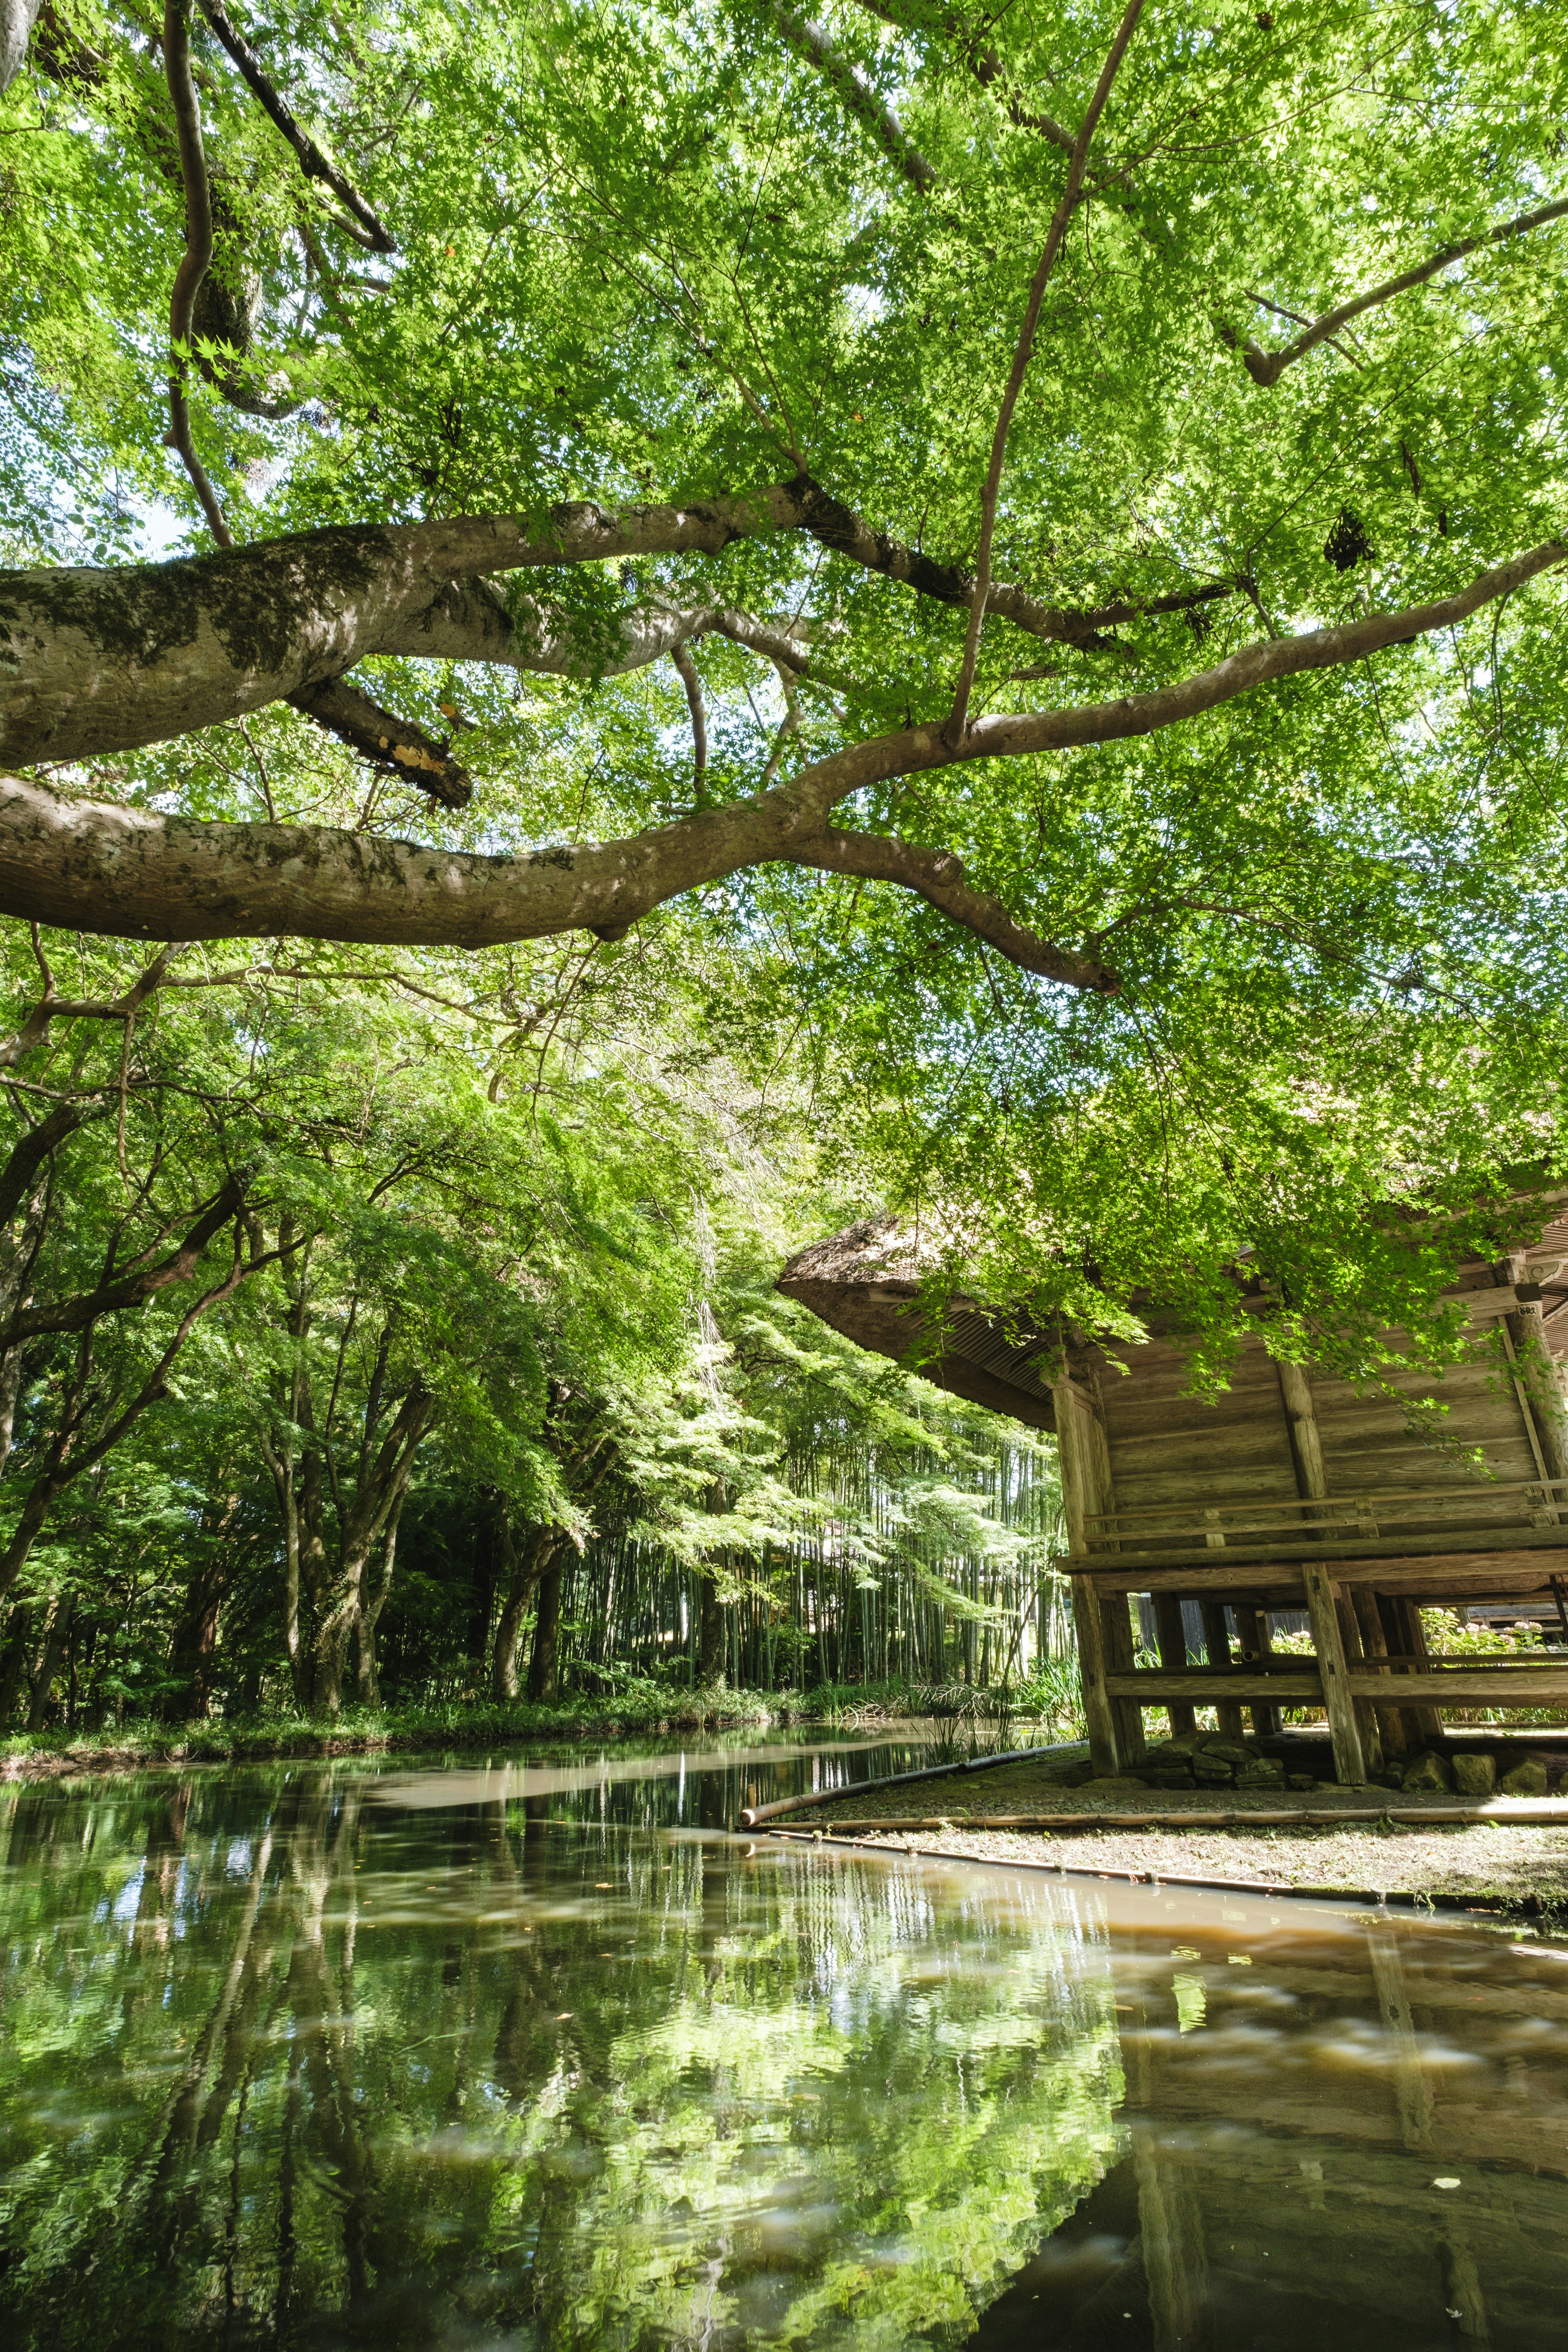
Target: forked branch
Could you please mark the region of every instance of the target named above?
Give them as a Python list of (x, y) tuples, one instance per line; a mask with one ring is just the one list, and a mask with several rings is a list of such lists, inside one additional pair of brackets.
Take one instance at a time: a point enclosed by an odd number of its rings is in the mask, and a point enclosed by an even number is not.
[(367, 250), (389, 255), (397, 251), (396, 241), (370, 205), (305, 131), (267, 73), (260, 59), (232, 22), (219, 0), (199, 0), (205, 16), (261, 106), (294, 152), (305, 176), (327, 185), (353, 217), (341, 225)]
[[(1323, 342), (1329, 341), (1353, 320), (1435, 277), (1446, 268), (1489, 245), (1505, 241), (1568, 216), (1568, 198), (1540, 207), (1480, 235), (1448, 245), (1424, 262), (1319, 317), (1291, 343), (1274, 352), (1265, 352), (1251, 340), (1243, 341), (1231, 327), (1221, 325), (1222, 338), (1234, 348), (1240, 348), (1248, 373), (1260, 387), (1272, 388), (1288, 367)], [(1255, 295), (1248, 298), (1261, 303), (1264, 298)]]
[(1151, 736), (1215, 709), (1267, 681), (1344, 667), (1458, 622), (1568, 560), (1568, 544), (1553, 540), (1484, 573), (1450, 597), (1337, 626), (1257, 642), (1204, 671), (1150, 692), (1091, 705), (981, 718), (954, 748), (938, 725), (916, 726), (852, 745), (805, 767), (791, 782), (614, 842), (549, 845), (522, 856), (485, 856), (317, 827), (206, 823), (71, 798), (35, 781), (0, 778), (0, 912), (121, 936), (202, 938), (291, 935), (371, 942), (474, 946), (584, 929), (612, 936), (668, 899), (750, 867), (778, 862), (878, 873), (923, 895), (1022, 964), (1086, 987), (1107, 987), (1102, 966), (1008, 925), (942, 853), (830, 832), (831, 809), (858, 793), (908, 775), (984, 761)]

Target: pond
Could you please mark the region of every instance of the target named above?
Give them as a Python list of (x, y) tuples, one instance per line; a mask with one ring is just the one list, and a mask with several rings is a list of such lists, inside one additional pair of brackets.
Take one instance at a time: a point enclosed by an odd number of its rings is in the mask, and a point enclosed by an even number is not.
[(1153, 2352), (1560, 2346), (1568, 2302), (1568, 1947), (1477, 1920), (1424, 1921), (731, 1836), (739, 1804), (915, 1760), (908, 1740), (790, 1743), (776, 1734), (688, 1748), (533, 1749), (433, 1763), (394, 1759), (153, 1773), (0, 1796), (5, 2029), (0, 2056), (0, 2281), (9, 2347), (218, 2347), (546, 2348), (956, 2347), (1135, 2347)]

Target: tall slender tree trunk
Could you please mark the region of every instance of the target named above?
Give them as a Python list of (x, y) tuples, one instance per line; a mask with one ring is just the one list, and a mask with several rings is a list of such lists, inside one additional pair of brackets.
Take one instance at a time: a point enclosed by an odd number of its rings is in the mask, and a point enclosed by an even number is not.
[(20, 1686), (25, 1676), (33, 1611), (24, 1603), (13, 1609), (7, 1621), (10, 1630), (4, 1654), (0, 1658), (0, 1735), (8, 1728)]
[(370, 1592), (363, 1598), (355, 1632), (356, 1652), (356, 1690), (359, 1705), (372, 1707), (380, 1704), (377, 1628), (392, 1588), (403, 1500), (400, 1496), (386, 1528), (380, 1571)]
[(711, 1570), (703, 1568), (700, 1577), (698, 1678), (702, 1685), (716, 1684), (723, 1680), (725, 1624), (715, 1577)]
[(559, 1622), (563, 1565), (558, 1549), (539, 1582), (536, 1622), (527, 1695), (531, 1701), (541, 1702), (554, 1699), (557, 1690), (557, 1664)]
[(27, 1724), (30, 1733), (43, 1729), (51, 1691), (68, 1637), (75, 1607), (74, 1599), (57, 1595), (51, 1600), (46, 1620), (42, 1651), (32, 1690)]

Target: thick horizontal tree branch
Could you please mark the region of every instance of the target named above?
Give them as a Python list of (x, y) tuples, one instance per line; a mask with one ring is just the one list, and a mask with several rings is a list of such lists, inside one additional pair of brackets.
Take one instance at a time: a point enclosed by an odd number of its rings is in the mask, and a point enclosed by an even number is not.
[(258, 57), (232, 23), (219, 0), (200, 0), (203, 14), (261, 106), (294, 152), (305, 176), (328, 185), (353, 218), (342, 226), (366, 248), (384, 255), (397, 252), (396, 241), (370, 205), (303, 130), (268, 75)]
[[(1568, 545), (1554, 540), (1489, 571), (1448, 598), (1339, 626), (1259, 643), (1170, 687), (1100, 704), (979, 719), (954, 751), (935, 724), (869, 740), (808, 766), (789, 784), (612, 843), (552, 846), (519, 856), (489, 856), (310, 826), (205, 823), (76, 799), (19, 778), (0, 778), (0, 912), (102, 933), (153, 939), (296, 935), (338, 940), (476, 946), (584, 929), (614, 936), (668, 898), (769, 861), (821, 866), (874, 857), (885, 877), (914, 888), (1034, 970), (1047, 953), (1087, 974), (1089, 959), (1007, 935), (995, 908), (933, 853), (881, 842), (866, 850), (830, 837), (828, 811), (853, 793), (900, 776), (963, 763), (1146, 736), (1193, 719), (1268, 681), (1344, 666), (1458, 622), (1568, 559)], [(1107, 979), (1080, 977), (1073, 984), (1105, 987)]]
[[(48, 568), (0, 574), (0, 759), (16, 764), (102, 757), (216, 724), (337, 679), (374, 654), (486, 661), (578, 677), (615, 674), (666, 654), (697, 625), (692, 616), (658, 605), (622, 615), (623, 654), (580, 647), (519, 596), (508, 603), (481, 575), (657, 554), (718, 554), (736, 541), (800, 530), (851, 561), (942, 603), (968, 609), (975, 585), (971, 572), (934, 561), (870, 527), (805, 475), (744, 497), (726, 496), (685, 506), (631, 506), (613, 514), (587, 501), (556, 507), (535, 532), (511, 516), (484, 515), (395, 527), (336, 527), (169, 562), (110, 570)], [(1031, 635), (1088, 649), (1110, 644), (1099, 632), (1142, 614), (1185, 608), (1233, 593), (1226, 583), (1083, 612), (1053, 607), (1005, 583), (993, 584), (986, 607)], [(763, 646), (757, 623), (716, 610), (710, 625), (812, 675), (784, 630)]]
[(1274, 352), (1265, 352), (1253, 341), (1241, 339), (1233, 329), (1221, 325), (1221, 336), (1234, 348), (1240, 348), (1248, 373), (1260, 387), (1272, 388), (1285, 370), (1320, 344), (1331, 340), (1352, 320), (1437, 275), (1449, 265), (1491, 244), (1504, 241), (1568, 216), (1568, 198), (1540, 207), (1490, 230), (1447, 246), (1424, 262), (1318, 318), (1291, 343)]

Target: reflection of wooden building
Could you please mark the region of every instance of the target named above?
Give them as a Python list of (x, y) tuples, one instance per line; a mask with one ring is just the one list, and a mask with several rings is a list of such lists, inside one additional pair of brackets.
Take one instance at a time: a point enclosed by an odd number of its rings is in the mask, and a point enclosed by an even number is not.
[[(1174, 1327), (1146, 1312), (1147, 1343), (1089, 1343), (1068, 1333), (1006, 1328), (961, 1299), (951, 1302), (921, 1371), (942, 1387), (1058, 1435), (1075, 1612), (1089, 1727), (1097, 1767), (1109, 1772), (1143, 1755), (1142, 1707), (1167, 1707), (1173, 1730), (1191, 1729), (1195, 1705), (1218, 1706), (1222, 1728), (1239, 1729), (1244, 1701), (1260, 1732), (1276, 1730), (1281, 1705), (1325, 1709), (1340, 1779), (1354, 1781), (1438, 1730), (1444, 1706), (1568, 1706), (1568, 1661), (1446, 1657), (1427, 1651), (1418, 1605), (1500, 1600), (1533, 1609), (1555, 1604), (1568, 1626), (1568, 1435), (1560, 1361), (1568, 1352), (1568, 1213), (1560, 1213), (1534, 1247), (1501, 1263), (1463, 1266), (1456, 1293), (1493, 1344), (1435, 1380), (1413, 1371), (1393, 1384), (1412, 1403), (1440, 1402), (1441, 1446), (1415, 1433), (1398, 1402), (1274, 1360), (1261, 1334), (1243, 1343), (1226, 1391), (1212, 1400), (1185, 1395), (1186, 1364)], [(895, 1359), (926, 1350), (918, 1300), (922, 1255), (892, 1220), (859, 1225), (797, 1255), (778, 1286), (862, 1346)], [(1136, 1669), (1127, 1593), (1153, 1596), (1161, 1666)], [(1268, 1612), (1307, 1611), (1315, 1655), (1271, 1655)], [(1205, 1655), (1188, 1656), (1182, 1599), (1200, 1603)]]
[[(1556, 2352), (1568, 2294), (1568, 2159), (1559, 2129), (1568, 2000), (1551, 1957), (1532, 1962), (1455, 1929), (1360, 1923), (1329, 1911), (1245, 1902), (1184, 1906), (1151, 1925), (1148, 1906), (1112, 1896), (1110, 1946), (1125, 2095), (1123, 2157), (984, 2314), (965, 2352), (1087, 2352), (1089, 2347), (1180, 2352), (1264, 2346), (1270, 2351), (1426, 2352), (1440, 2347)], [(1228, 1965), (1238, 1949), (1256, 1964), (1242, 1971)]]

